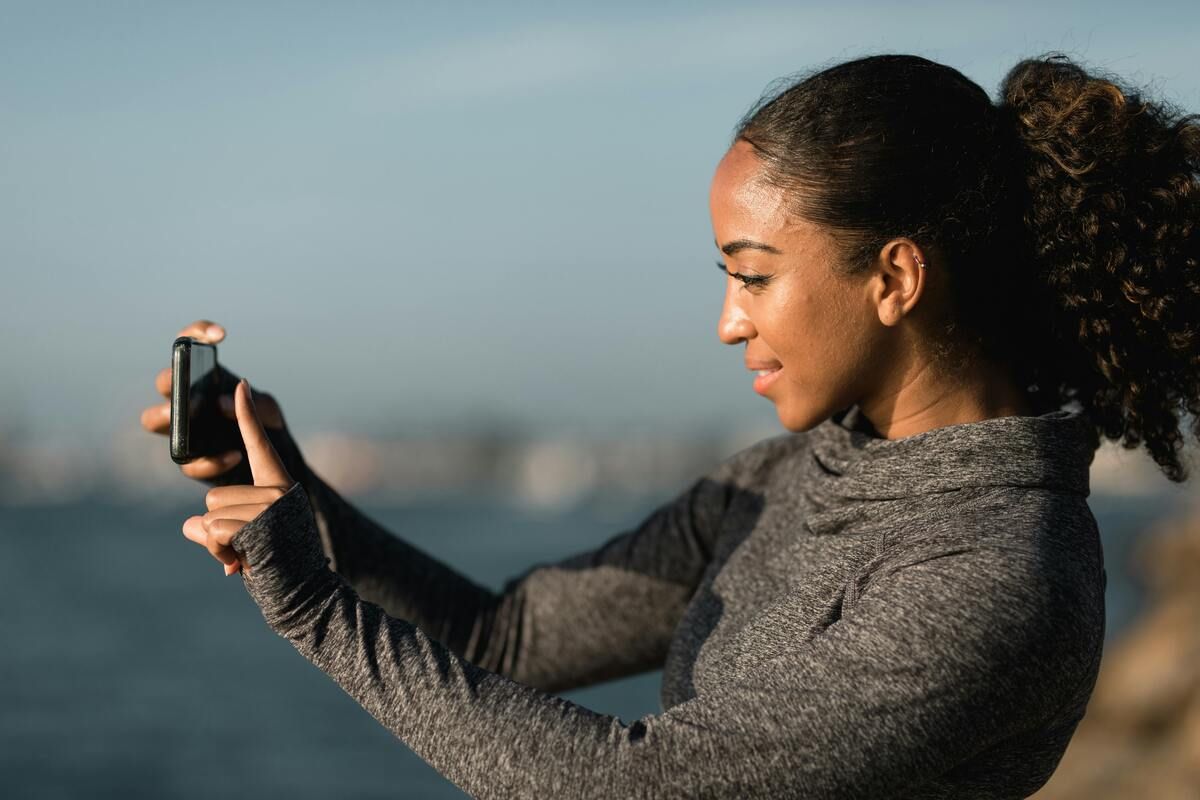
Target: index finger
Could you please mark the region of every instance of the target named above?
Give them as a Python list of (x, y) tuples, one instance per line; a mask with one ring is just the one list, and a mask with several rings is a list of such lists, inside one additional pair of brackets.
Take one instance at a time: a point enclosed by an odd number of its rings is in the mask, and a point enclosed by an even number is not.
[(206, 343), (214, 344), (219, 342), (225, 338), (226, 332), (223, 326), (209, 320), (202, 319), (196, 321), (185, 327), (178, 333), (176, 338), (181, 337), (190, 337)]
[(254, 408), (248, 381), (244, 378), (239, 381), (235, 389), (235, 409), (239, 428), (246, 450), (253, 480), (255, 486), (269, 486), (290, 487), (292, 481), (268, 437)]

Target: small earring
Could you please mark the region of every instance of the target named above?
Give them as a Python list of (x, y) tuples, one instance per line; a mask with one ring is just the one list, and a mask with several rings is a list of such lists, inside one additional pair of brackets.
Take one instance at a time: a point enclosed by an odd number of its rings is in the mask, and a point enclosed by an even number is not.
[(914, 259), (918, 262), (919, 268), (923, 269), (927, 268), (925, 262), (921, 260), (919, 256), (914, 255)]

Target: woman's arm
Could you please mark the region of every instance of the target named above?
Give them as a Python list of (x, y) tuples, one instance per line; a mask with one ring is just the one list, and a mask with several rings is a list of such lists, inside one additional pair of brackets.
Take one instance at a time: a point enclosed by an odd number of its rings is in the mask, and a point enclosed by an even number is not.
[[(302, 486), (312, 510), (324, 555), (361, 600), (376, 604), (389, 616), (409, 621), (458, 656), (494, 672), (546, 690), (565, 690), (642, 672), (661, 666), (672, 634), (712, 554), (736, 471), (754, 452), (753, 447), (730, 457), (671, 501), (660, 506), (634, 528), (624, 531), (595, 549), (552, 563), (540, 563), (509, 579), (497, 594), (390, 532), (345, 500), (308, 466), (285, 428), (267, 432), (289, 474)], [(248, 469), (223, 477), (225, 483), (250, 482)]]
[(300, 483), (308, 495), (325, 553), (332, 560), (331, 568), (345, 578), (361, 599), (377, 604), (389, 616), (407, 620), (460, 657), (518, 681), (549, 690), (566, 690), (661, 667), (673, 632), (712, 555), (731, 486), (720, 478), (732, 465), (725, 464), (649, 514), (638, 526), (615, 535), (597, 548), (550, 563), (540, 563), (507, 580), (496, 594), (388, 531), (352, 506), (311, 472)]
[(1098, 649), (1082, 606), (1097, 599), (1061, 573), (1064, 567), (1018, 549), (974, 542), (970, 536), (927, 542), (879, 561), (867, 582), (846, 598), (841, 618), (814, 635), (798, 613), (794, 630), (771, 635), (772, 644), (793, 637), (796, 646), (772, 651), (722, 685), (665, 712), (627, 724), (466, 661), (415, 626), (358, 597), (345, 580), (327, 568), (303, 486), (296, 485), (235, 535), (231, 545), (252, 569), (243, 572), (244, 584), (270, 625), (414, 751), (460, 788), (479, 798), (713, 797), (717, 798), (889, 796), (927, 781), (1011, 735), (1037, 727), (1087, 691)]

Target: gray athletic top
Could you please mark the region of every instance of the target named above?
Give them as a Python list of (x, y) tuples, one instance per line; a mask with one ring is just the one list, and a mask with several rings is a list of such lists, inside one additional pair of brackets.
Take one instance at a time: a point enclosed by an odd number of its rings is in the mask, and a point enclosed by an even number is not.
[[(732, 456), (640, 522), (590, 552), (529, 568), (494, 594), (391, 534), (354, 509), (302, 464), (288, 440), (295, 486), (236, 535), (231, 544), (251, 568), (243, 583), (271, 626), (424, 760), (465, 791), (478, 798), (967, 798), (1021, 798), (1032, 793), (1050, 777), (1088, 704), (1104, 644), (1104, 573), (1097, 525), (1086, 501), (1095, 438), (1085, 418), (1072, 410), (941, 427), (897, 440), (880, 439), (855, 405), (805, 432), (774, 435)], [(662, 712), (628, 722), (569, 702), (553, 692), (658, 668), (663, 667)]]

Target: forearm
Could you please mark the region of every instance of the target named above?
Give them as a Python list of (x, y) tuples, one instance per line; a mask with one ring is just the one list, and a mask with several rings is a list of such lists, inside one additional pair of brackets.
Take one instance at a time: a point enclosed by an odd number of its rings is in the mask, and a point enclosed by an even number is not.
[(483, 661), (497, 649), (489, 646), (497, 615), (502, 613), (500, 598), (493, 592), (387, 530), (343, 498), (311, 469), (306, 469), (297, 477), (309, 499), (324, 553), (330, 560), (330, 568), (346, 580), (360, 598), (381, 607), (388, 615), (411, 622), (464, 658)]
[[(277, 428), (266, 431), (273, 446), (290, 475), (303, 487), (315, 518), (321, 546), (333, 570), (343, 577), (362, 599), (378, 604), (391, 616), (412, 622), (461, 656), (484, 663), (492, 661), (500, 668), (503, 664), (503, 648), (489, 645), (497, 616), (505, 616), (496, 594), (387, 531), (348, 502), (309, 467), (289, 430)], [(246, 458), (231, 470), (207, 482), (213, 485), (250, 484), (252, 480)], [(505, 640), (502, 630), (497, 639)]]
[[(486, 669), (539, 689), (559, 691), (641, 673), (661, 666), (679, 620), (713, 554), (720, 523), (733, 489), (729, 482), (738, 462), (732, 458), (651, 512), (639, 524), (618, 533), (596, 547), (550, 563), (540, 563), (509, 579), (498, 594), (478, 585), (389, 532), (353, 507), (297, 457), (294, 466), (285, 462), (308, 496), (321, 546), (334, 571), (343, 577), (360, 598), (380, 606), (389, 616), (407, 620), (463, 658)], [(281, 454), (296, 450), (288, 439)]]
[[(243, 572), (244, 584), (271, 627), (339, 685), (410, 748), (457, 785), (479, 798), (543, 797), (611, 797), (623, 750), (637, 747), (637, 736), (617, 718), (600, 714), (482, 668), (452, 652), (409, 621), (388, 616), (380, 606), (359, 598), (343, 577), (329, 570), (313, 536), (296, 536), (295, 529), (312, 523), (305, 517), (294, 487), (275, 507), (240, 531), (232, 544), (251, 567)], [(626, 788), (655, 782), (650, 774), (621, 776), (621, 785)], [(653, 770), (656, 766), (647, 760), (642, 768)]]
[[(389, 532), (357, 510), (311, 470), (303, 468), (297, 478), (309, 499), (323, 551), (332, 569), (344, 578), (360, 599), (379, 605), (389, 616), (410, 621), (464, 660), (536, 688), (558, 691), (636, 674), (661, 666), (674, 628), (693, 588), (685, 579), (671, 574), (652, 574), (651, 564), (639, 565), (617, 551), (630, 546), (619, 537), (595, 549), (555, 563), (537, 565), (510, 579), (499, 594), (478, 585)], [(646, 533), (673, 522), (668, 508), (651, 515), (639, 529)], [(623, 566), (605, 563), (610, 557)]]
[(301, 461), (294, 474), (308, 495), (323, 548), (333, 570), (343, 577), (363, 600), (379, 605), (390, 616), (409, 621), (468, 661), (525, 684), (550, 691), (560, 691), (645, 672), (662, 666), (674, 630), (714, 549), (713, 535), (727, 500), (728, 486), (714, 479), (699, 479), (676, 497), (653, 510), (640, 524), (619, 533), (596, 547), (554, 562), (536, 564), (507, 580), (498, 594), (477, 584), (381, 527), (343, 498)]

